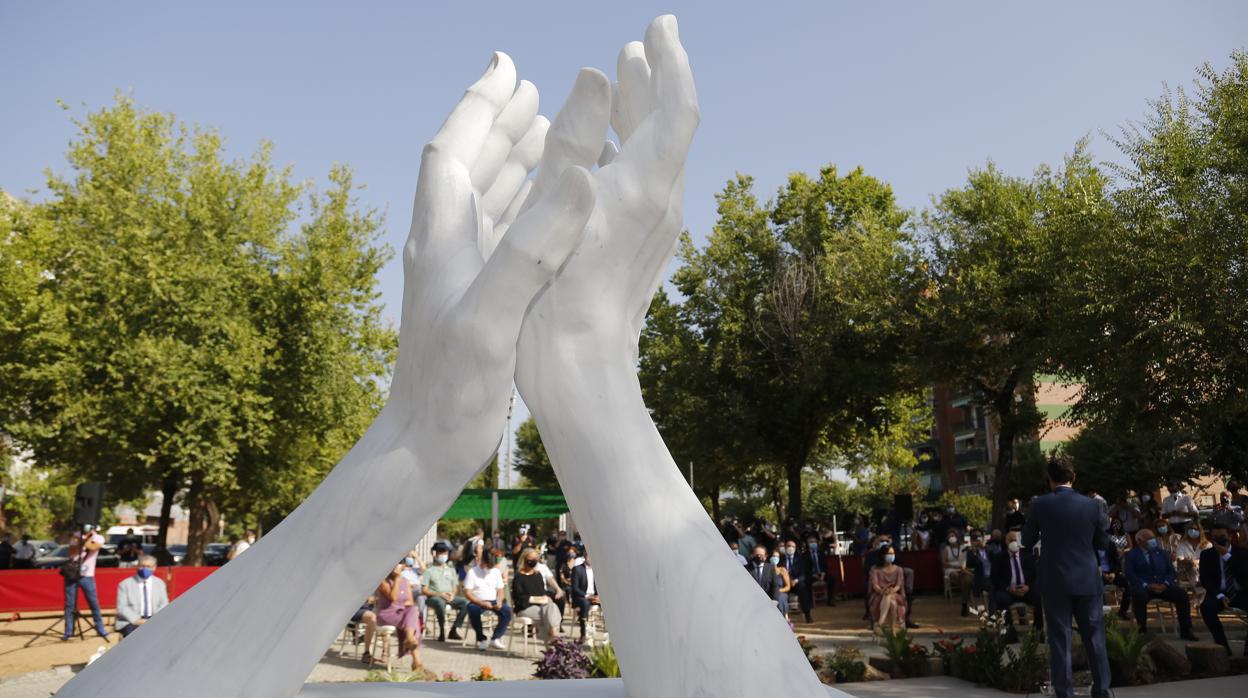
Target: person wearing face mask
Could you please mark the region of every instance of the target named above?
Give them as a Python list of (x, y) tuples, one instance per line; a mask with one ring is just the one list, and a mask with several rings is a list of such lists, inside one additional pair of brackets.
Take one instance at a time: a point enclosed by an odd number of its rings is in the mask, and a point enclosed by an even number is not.
[(1109, 511), (1110, 520), (1118, 522), (1120, 530), (1129, 537), (1133, 536), (1135, 532), (1139, 530), (1142, 513), (1137, 500), (1133, 497), (1129, 498), (1124, 493)]
[[(885, 549), (894, 545), (892, 537), (887, 535), (878, 535), (874, 541), (871, 550), (863, 557), (863, 588), (869, 592), (864, 594), (864, 620), (872, 620), (870, 605), (870, 579), (871, 571), (877, 566), (882, 564)], [(913, 590), (914, 586), (914, 573), (912, 568), (896, 565), (902, 570), (903, 578), (903, 591), (905, 595), (907, 613), (904, 619), (905, 628), (917, 629), (920, 625), (912, 620), (914, 602)]]
[[(950, 586), (956, 586), (960, 592), (968, 592), (974, 575), (967, 569), (968, 557), (959, 538), (951, 528), (940, 551), (940, 556), (944, 578)], [(962, 616), (969, 616), (969, 594), (963, 593)]]
[(587, 621), (593, 606), (600, 605), (600, 599), (596, 583), (595, 572), (583, 546), (577, 549), (578, 556), (574, 560), (571, 575), (571, 584), (569, 588), (569, 595), (572, 605), (576, 609), (580, 633), (578, 640), (582, 644), (587, 641)]
[(1229, 492), (1224, 491), (1221, 494), (1218, 501), (1215, 505), (1210, 517), (1214, 523), (1219, 523), (1228, 527), (1228, 529), (1234, 530), (1244, 523), (1244, 515), (1242, 509), (1232, 504), (1231, 496)]
[(404, 564), (403, 576), (407, 581), (414, 597), (421, 619), (426, 618), (426, 598), (422, 592), (422, 577), (423, 571), (418, 556), (417, 551), (413, 549), (409, 551), (403, 560)]
[(425, 569), (420, 581), (423, 596), (426, 600), (426, 604), (433, 609), (439, 626), (438, 640), (442, 642), (446, 641), (446, 609), (449, 604), (457, 613), (451, 629), (450, 640), (462, 639), (460, 634), (466, 615), (468, 601), (459, 593), (460, 587), (458, 576), (455, 570), (449, 563), (449, 549), (444, 543), (438, 542), (432, 547), (433, 563)]
[[(1008, 624), (1013, 625), (1013, 615), (1010, 611), (1011, 604), (1024, 603), (1033, 607), (1037, 630), (1042, 627), (1043, 621), (1041, 601), (1037, 584), (1037, 572), (1034, 557), (1030, 548), (1024, 548), (1020, 539), (1022, 534), (1012, 530), (1006, 536), (1006, 551), (992, 561), (993, 599), (995, 608), (1006, 612), (1005, 617)], [(1026, 624), (1025, 608), (1020, 620)]]
[(883, 626), (887, 623), (894, 628), (905, 623), (907, 609), (906, 602), (904, 573), (896, 563), (896, 550), (890, 543), (882, 547), (880, 564), (873, 566), (869, 579), (869, 611), (873, 626)]
[(1202, 551), (1212, 546), (1206, 538), (1199, 519), (1188, 525), (1181, 538), (1175, 547), (1174, 555), (1177, 574), (1181, 584), (1191, 587), (1198, 583), (1199, 559)]
[[(1230, 647), (1219, 614), (1230, 607), (1248, 611), (1248, 549), (1233, 545), (1230, 527), (1222, 523), (1214, 523), (1210, 530), (1210, 539), (1212, 546), (1200, 553), (1199, 569), (1201, 586), (1206, 590), (1205, 600), (1200, 604), (1200, 613), (1215, 642), (1226, 647), (1229, 655)], [(1248, 657), (1248, 640), (1243, 653)]]
[(771, 600), (776, 600), (777, 592), (780, 587), (780, 579), (777, 574), (775, 565), (769, 561), (766, 549), (761, 545), (756, 545), (751, 552), (749, 560), (745, 568), (750, 575), (759, 585)]
[(1185, 492), (1185, 484), (1181, 481), (1171, 483), (1170, 492), (1162, 502), (1161, 511), (1162, 518), (1167, 521), (1172, 529), (1176, 531), (1184, 529), (1190, 523), (1199, 518), (1199, 512), (1190, 495)]
[(1175, 570), (1168, 555), (1160, 549), (1157, 538), (1150, 529), (1142, 529), (1136, 533), (1137, 548), (1129, 552), (1124, 561), (1124, 569), (1132, 599), (1134, 615), (1140, 632), (1147, 632), (1147, 603), (1152, 599), (1162, 599), (1174, 605), (1178, 618), (1181, 638), (1190, 641), (1196, 640), (1191, 628), (1190, 602), (1186, 593), (1178, 586)]
[(920, 516), (919, 521), (913, 531), (912, 547), (916, 550), (920, 550), (927, 549), (930, 545), (932, 538), (932, 532), (930, 516), (925, 513)]
[(1176, 548), (1182, 537), (1178, 532), (1186, 528), (1186, 523), (1181, 527), (1172, 529), (1167, 520), (1163, 519), (1156, 520), (1154, 528), (1155, 539), (1157, 540), (1158, 548), (1167, 554), (1173, 563), (1176, 559)]
[(562, 597), (563, 593), (554, 582), (553, 578), (548, 578), (538, 568), (540, 563), (539, 556), (535, 548), (530, 547), (523, 549), (518, 557), (519, 565), (512, 583), (512, 598), (515, 605), (515, 615), (535, 621), (538, 626), (538, 637), (550, 641), (556, 639), (561, 621), (561, 615), (553, 597)]
[[(812, 612), (814, 604), (814, 588), (815, 584), (826, 580), (826, 558), (819, 549), (818, 540), (814, 534), (808, 534), (804, 549), (798, 551), (793, 564), (789, 569), (793, 584), (796, 589), (800, 606), (806, 623), (813, 622)], [(828, 595), (832, 594), (833, 584), (827, 583)]]
[(117, 587), (116, 628), (123, 638), (127, 637), (146, 622), (154, 614), (169, 604), (166, 583), (154, 574), (156, 567), (156, 559), (150, 555), (142, 555), (138, 561), (137, 573), (121, 581)]
[[(789, 599), (789, 593), (792, 589), (792, 580), (787, 567), (784, 563), (780, 548), (771, 552), (769, 561), (774, 568), (779, 581), (775, 597), (780, 613), (787, 618)], [(786, 556), (791, 560), (793, 555)]]
[[(1111, 678), (1105, 635), (1103, 604), (1104, 579), (1098, 551), (1108, 550), (1111, 543), (1106, 533), (1107, 523), (1098, 503), (1073, 491), (1075, 471), (1066, 457), (1051, 457), (1046, 466), (1051, 493), (1031, 499), (1028, 519), (1021, 536), (1021, 548), (1028, 552), (1041, 543), (1041, 555), (1036, 571), (1048, 640), (1052, 687), (1059, 698), (1072, 698), (1073, 692), (1071, 641), (1072, 621), (1077, 623), (1093, 679), (1091, 695), (1095, 698), (1108, 698)], [(994, 561), (993, 574), (1016, 575), (1015, 557), (1000, 560), (1008, 569), (998, 571), (998, 563)]]
[(1004, 535), (1000, 529), (993, 529), (990, 534), (989, 540), (986, 542), (985, 547), (990, 557), (998, 555), (1005, 551)]
[(740, 553), (739, 545), (736, 541), (732, 541), (728, 544), (731, 552), (736, 560), (743, 566), (747, 565), (748, 561), (746, 557)]

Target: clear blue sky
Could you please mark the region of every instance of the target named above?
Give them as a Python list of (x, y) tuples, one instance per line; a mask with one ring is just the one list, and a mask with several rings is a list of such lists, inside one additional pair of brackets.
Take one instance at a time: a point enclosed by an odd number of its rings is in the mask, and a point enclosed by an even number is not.
[[(688, 160), (686, 227), (700, 240), (714, 223), (714, 194), (738, 171), (756, 176), (759, 194), (769, 198), (789, 172), (835, 163), (843, 169), (858, 165), (892, 184), (903, 206), (922, 207), (933, 194), (963, 182), (967, 170), (992, 158), (1008, 173), (1026, 174), (1043, 162), (1057, 162), (1081, 136), (1093, 135), (1093, 154), (1108, 160), (1116, 154), (1098, 133), (1142, 117), (1164, 83), (1187, 86), (1203, 61), (1224, 68), (1233, 49), (1248, 46), (1248, 2), (1096, 2), (709, 2), (320, 2), (0, 2), (0, 62), (5, 76), (0, 99), (0, 187), (18, 196), (43, 185), (42, 168), (62, 169), (72, 125), (55, 100), (69, 102), (77, 115), (105, 106), (120, 89), (147, 107), (220, 129), (235, 155), (248, 155), (263, 138), (274, 141), (276, 162), (293, 164), (296, 176), (322, 182), (332, 163), (345, 162), (354, 167), (363, 202), (388, 212), (385, 241), (398, 250), (406, 233), (421, 146), (496, 49), (506, 51), (542, 94), (542, 112), (553, 117), (580, 67), (591, 64), (613, 75), (618, 48), (641, 35), (653, 15), (676, 13), (697, 81), (703, 120)], [(403, 279), (397, 258), (382, 274), (381, 285), (389, 315), (397, 317)]]

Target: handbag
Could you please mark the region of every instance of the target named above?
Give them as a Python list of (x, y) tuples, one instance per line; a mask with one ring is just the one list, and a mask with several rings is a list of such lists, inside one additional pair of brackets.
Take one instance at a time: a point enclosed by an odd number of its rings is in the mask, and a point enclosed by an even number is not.
[(77, 582), (82, 578), (81, 569), (81, 562), (77, 559), (71, 559), (61, 565), (59, 572), (67, 583)]

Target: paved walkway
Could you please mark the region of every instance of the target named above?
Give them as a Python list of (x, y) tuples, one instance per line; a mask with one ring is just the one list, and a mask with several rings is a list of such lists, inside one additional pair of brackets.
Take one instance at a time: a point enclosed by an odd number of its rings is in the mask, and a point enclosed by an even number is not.
[[(950, 677), (932, 677), (928, 678), (884, 681), (838, 685), (839, 689), (859, 698), (1001, 698), (1010, 694), (991, 688), (981, 688), (967, 682)], [(1171, 698), (1175, 696), (1198, 696), (1202, 698), (1242, 698), (1248, 694), (1248, 676), (1231, 676), (1218, 678), (1155, 684), (1146, 686), (1114, 688), (1113, 695), (1117, 698)]]

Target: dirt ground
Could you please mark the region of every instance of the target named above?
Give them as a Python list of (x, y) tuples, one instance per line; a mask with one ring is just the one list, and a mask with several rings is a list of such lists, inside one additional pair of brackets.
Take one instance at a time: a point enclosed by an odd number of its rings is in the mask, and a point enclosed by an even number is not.
[[(106, 644), (115, 644), (120, 635), (112, 631), (107, 642), (98, 636), (89, 621), (83, 624), (85, 640), (75, 636), (73, 640), (65, 642), (60, 640), (63, 628), (61, 613), (39, 613), (35, 614), (23, 614), (16, 621), (11, 617), (0, 623), (0, 677), (14, 676), (35, 671), (46, 670), (63, 665), (84, 664), (99, 647)], [(112, 627), (112, 614), (105, 614), (106, 627)], [(43, 632), (53, 625), (50, 632)]]

